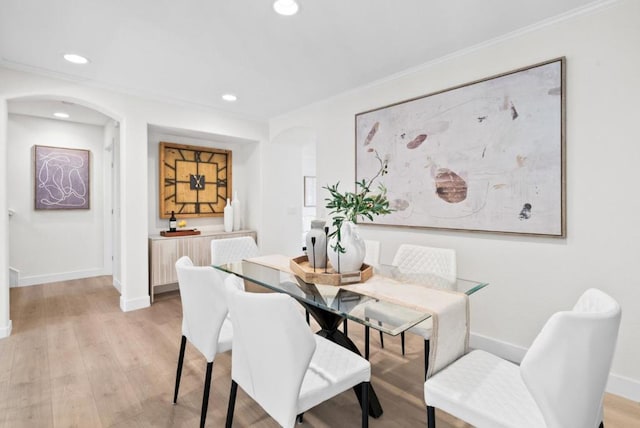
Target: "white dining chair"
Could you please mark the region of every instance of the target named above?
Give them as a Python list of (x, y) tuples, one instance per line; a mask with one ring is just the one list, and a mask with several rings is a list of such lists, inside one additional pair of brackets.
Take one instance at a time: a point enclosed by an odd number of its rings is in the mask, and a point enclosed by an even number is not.
[(215, 266), (238, 261), (249, 258), (258, 256), (259, 254), (258, 248), (254, 239), (249, 236), (242, 237), (218, 239), (211, 240), (211, 264)]
[(207, 412), (213, 364), (216, 354), (228, 351), (232, 348), (233, 329), (230, 322), (227, 318), (228, 310), (224, 281), (219, 272), (211, 267), (202, 266), (194, 266), (189, 257), (183, 256), (175, 263), (178, 279), (183, 314), (182, 327), (182, 335), (177, 370), (173, 403), (176, 404), (178, 395), (187, 339), (207, 360), (200, 424), (204, 428)]
[(227, 287), (230, 309), (234, 322), (234, 333), (232, 359), (232, 380), (226, 426), (231, 428), (238, 385), (254, 400), (282, 427), (294, 427), (297, 416), (325, 401), (343, 392), (360, 385), (362, 397), (362, 427), (368, 427), (369, 393), (371, 368), (369, 362), (358, 355), (322, 337), (313, 334), (305, 323), (293, 298), (285, 294), (250, 293), (239, 290), (234, 283), (234, 275), (230, 275), (225, 282)]
[[(407, 244), (401, 244), (398, 249), (391, 264), (397, 268), (397, 279), (417, 284), (423, 284), (429, 286), (436, 286), (440, 288), (452, 288), (456, 281), (457, 270), (455, 250)], [(409, 332), (420, 336), (424, 339), (425, 367), (425, 379), (428, 368), (429, 341), (431, 337), (432, 327), (431, 320), (429, 319), (409, 329)], [(365, 307), (365, 316), (380, 322), (394, 323), (394, 316), (374, 303)], [(405, 355), (405, 333), (401, 332), (401, 343), (402, 355)], [(365, 355), (368, 359), (369, 351), (369, 342), (365, 340)], [(380, 330), (380, 337), (381, 347), (385, 347), (383, 334)], [(364, 333), (368, 338), (368, 332)]]
[(435, 408), (440, 409), (474, 426), (497, 428), (594, 428), (603, 425), (603, 398), (615, 348), (621, 316), (621, 308), (614, 299), (597, 289), (589, 289), (580, 297), (573, 310), (554, 313), (546, 323), (527, 352), (520, 366), (480, 350), (473, 351), (434, 375), (425, 382), (424, 391), (425, 401), (428, 407), (428, 427), (435, 428)]

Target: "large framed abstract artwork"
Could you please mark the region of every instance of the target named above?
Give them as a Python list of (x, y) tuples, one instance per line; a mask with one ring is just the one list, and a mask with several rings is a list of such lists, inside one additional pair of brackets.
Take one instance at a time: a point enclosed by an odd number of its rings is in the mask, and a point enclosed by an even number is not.
[(34, 149), (35, 169), (35, 210), (55, 210), (90, 209), (90, 150), (41, 146), (35, 145)]
[(379, 179), (387, 189), (394, 213), (374, 219), (373, 224), (565, 237), (566, 232), (565, 217), (565, 58), (559, 58), (409, 100), (357, 114), (355, 118), (356, 136), (356, 180), (372, 177), (380, 166), (375, 154), (388, 161), (388, 173)]

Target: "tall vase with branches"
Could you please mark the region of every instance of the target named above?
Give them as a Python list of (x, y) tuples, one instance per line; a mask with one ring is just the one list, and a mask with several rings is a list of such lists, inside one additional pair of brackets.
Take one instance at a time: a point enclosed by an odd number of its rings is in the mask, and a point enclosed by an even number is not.
[(376, 174), (368, 180), (364, 179), (355, 182), (355, 192), (339, 192), (339, 183), (323, 187), (329, 191), (330, 197), (325, 198), (326, 206), (330, 211), (334, 230), (329, 234), (329, 238), (335, 237), (335, 243), (330, 246), (337, 254), (344, 254), (346, 250), (342, 242), (343, 224), (348, 221), (355, 223), (360, 219), (374, 220), (374, 216), (389, 214), (394, 210), (390, 207), (386, 187), (380, 182), (376, 189), (372, 190), (375, 181), (388, 173), (387, 161), (381, 158), (376, 150), (375, 156), (380, 165)]

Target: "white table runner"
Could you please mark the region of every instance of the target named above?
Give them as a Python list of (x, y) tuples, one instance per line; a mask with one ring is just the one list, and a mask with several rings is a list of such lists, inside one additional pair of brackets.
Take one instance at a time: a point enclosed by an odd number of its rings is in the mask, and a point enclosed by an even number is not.
[(468, 296), (463, 293), (446, 290), (433, 289), (425, 286), (398, 282), (389, 278), (375, 275), (366, 282), (352, 285), (343, 288), (375, 298), (392, 302), (410, 308), (426, 312), (431, 314), (432, 330), (430, 341), (428, 377), (450, 364), (468, 352), (469, 328), (469, 311)]

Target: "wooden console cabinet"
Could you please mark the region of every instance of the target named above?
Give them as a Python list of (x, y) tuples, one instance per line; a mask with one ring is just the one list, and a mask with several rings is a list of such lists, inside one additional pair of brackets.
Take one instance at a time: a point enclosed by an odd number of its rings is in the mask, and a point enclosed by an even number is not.
[[(195, 265), (202, 266), (211, 265), (211, 240), (248, 236), (256, 240), (256, 231), (243, 230), (234, 232), (204, 232), (199, 235), (172, 237), (163, 237), (159, 235), (150, 235), (149, 240), (149, 291), (152, 304), (154, 299), (154, 294), (158, 291), (168, 291), (168, 289), (177, 289), (177, 275), (175, 269), (175, 262), (182, 256), (189, 256)], [(164, 287), (173, 284), (173, 287)]]

